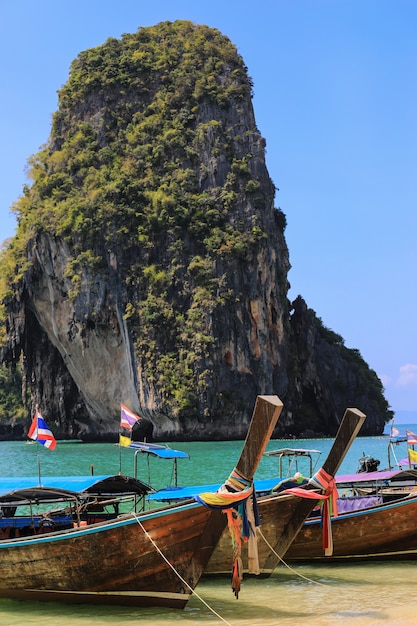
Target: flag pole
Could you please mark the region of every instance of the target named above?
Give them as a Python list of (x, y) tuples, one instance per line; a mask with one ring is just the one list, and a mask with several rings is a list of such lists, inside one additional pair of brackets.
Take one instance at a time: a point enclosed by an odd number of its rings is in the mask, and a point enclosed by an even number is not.
[(40, 455), (38, 451), (37, 455), (38, 469), (38, 476), (39, 486), (41, 486), (41, 470)]
[(120, 435), (119, 438), (119, 471), (119, 475), (122, 475), (122, 455), (121, 451), (122, 447), (120, 443)]

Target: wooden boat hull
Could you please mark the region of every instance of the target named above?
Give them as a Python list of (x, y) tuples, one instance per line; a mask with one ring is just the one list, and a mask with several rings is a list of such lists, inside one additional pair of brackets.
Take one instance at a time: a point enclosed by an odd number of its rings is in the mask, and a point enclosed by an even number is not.
[(321, 531), (319, 520), (307, 520), (285, 556), (287, 562), (300, 561), (328, 562), (332, 561), (367, 560), (417, 559), (417, 497), (408, 497), (371, 508), (343, 514), (332, 519), (333, 551), (333, 556), (325, 556), (322, 546)]
[[(226, 523), (225, 516), (219, 511), (212, 511), (196, 503), (189, 503), (181, 506), (139, 515), (126, 515), (109, 522), (58, 532), (0, 542), (0, 597), (77, 602), (107, 603), (140, 606), (166, 606), (183, 609), (200, 578), (211, 553)], [(171, 568), (170, 563), (175, 565), (175, 571)], [(153, 540), (161, 553), (154, 547)]]

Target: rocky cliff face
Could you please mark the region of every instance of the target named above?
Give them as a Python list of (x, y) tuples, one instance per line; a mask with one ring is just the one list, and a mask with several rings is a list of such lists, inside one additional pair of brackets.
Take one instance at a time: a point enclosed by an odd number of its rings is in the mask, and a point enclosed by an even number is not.
[(335, 433), (335, 415), (342, 415), (346, 407), (366, 407), (365, 411), (367, 419), (361, 431), (361, 435), (372, 434), (380, 434), (384, 428), (381, 418), (385, 414), (381, 383), (374, 372), (368, 367), (357, 350), (345, 348), (342, 337), (325, 327), (312, 310), (308, 308), (302, 297), (298, 296), (292, 304), (291, 319), (291, 348), (295, 366), (290, 377), (291, 389), (287, 404), (287, 413), (288, 425), (293, 424), (297, 435), (301, 433)]
[[(68, 84), (60, 91), (60, 106), (54, 118), (49, 145), (33, 161), (33, 186), (20, 201), (18, 241), (12, 250), (20, 276), (5, 299), (7, 340), (2, 359), (10, 363), (22, 357), (28, 405), (38, 404), (58, 436), (96, 439), (117, 437), (121, 402), (140, 414), (159, 439), (222, 439), (244, 437), (257, 394), (279, 394), (287, 407), (276, 433), (307, 430), (333, 435), (347, 405), (356, 406), (368, 415), (366, 432), (381, 432), (388, 414), (380, 383), (362, 360), (329, 335), (301, 298), (292, 306), (287, 299), (289, 260), (284, 234), (285, 216), (273, 206), (275, 190), (265, 166), (265, 143), (256, 126), (251, 99), (251, 84), (241, 58), (227, 39), (214, 30), (181, 21), (144, 29), (81, 54), (73, 63)], [(363, 371), (373, 391), (364, 386)]]

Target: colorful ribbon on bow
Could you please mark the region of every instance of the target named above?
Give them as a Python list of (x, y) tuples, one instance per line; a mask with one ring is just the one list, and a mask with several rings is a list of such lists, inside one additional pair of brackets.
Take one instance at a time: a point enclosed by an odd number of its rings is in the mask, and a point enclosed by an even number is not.
[(256, 526), (259, 526), (259, 518), (255, 493), (253, 482), (247, 479), (234, 469), (228, 479), (216, 493), (206, 492), (195, 496), (196, 501), (210, 508), (222, 510), (226, 513), (233, 546), (232, 569), (232, 589), (237, 599), (239, 593), (243, 576), (243, 569), (241, 555), (242, 541), (248, 542), (248, 571), (252, 574), (260, 574), (259, 565)]
[(308, 485), (321, 490), (325, 493), (319, 493), (300, 487), (295, 487), (284, 491), (281, 493), (289, 493), (304, 498), (317, 499), (321, 504), (322, 526), (322, 544), (326, 556), (331, 556), (333, 553), (333, 541), (331, 529), (331, 516), (338, 517), (338, 512), (337, 503), (338, 493), (336, 483), (334, 477), (330, 475), (321, 467), (309, 481)]

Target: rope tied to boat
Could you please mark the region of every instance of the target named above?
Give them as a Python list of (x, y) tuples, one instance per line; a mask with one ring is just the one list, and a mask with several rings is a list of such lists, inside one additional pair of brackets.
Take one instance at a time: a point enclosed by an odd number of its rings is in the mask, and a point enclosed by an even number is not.
[(322, 493), (306, 489), (302, 487), (295, 487), (284, 491), (281, 493), (289, 493), (304, 498), (316, 499), (321, 509), (322, 545), (326, 556), (331, 556), (333, 553), (333, 540), (331, 526), (331, 516), (338, 517), (338, 509), (337, 504), (338, 492), (335, 479), (321, 467), (307, 483), (315, 489), (319, 489)]
[(196, 501), (209, 508), (222, 510), (227, 516), (227, 521), (232, 541), (233, 554), (232, 559), (232, 588), (234, 595), (238, 598), (243, 577), (243, 568), (241, 555), (242, 543), (247, 543), (248, 549), (248, 571), (252, 574), (260, 574), (256, 528), (260, 525), (256, 496), (253, 482), (244, 476), (235, 468), (222, 486), (215, 493), (207, 492), (195, 496)]
[(195, 596), (216, 616), (225, 624), (228, 626), (233, 626), (210, 606), (197, 592), (183, 577), (180, 573), (169, 560), (162, 551), (141, 522), (140, 517), (135, 511), (133, 515), (142, 531), (149, 540), (161, 557), (189, 590), (191, 594)]

